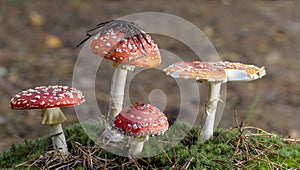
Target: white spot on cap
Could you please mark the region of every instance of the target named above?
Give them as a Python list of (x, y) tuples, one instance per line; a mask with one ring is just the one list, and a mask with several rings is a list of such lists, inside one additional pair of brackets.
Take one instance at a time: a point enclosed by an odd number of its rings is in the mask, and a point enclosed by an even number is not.
[(117, 47), (116, 52), (122, 53), (122, 49), (118, 48)]

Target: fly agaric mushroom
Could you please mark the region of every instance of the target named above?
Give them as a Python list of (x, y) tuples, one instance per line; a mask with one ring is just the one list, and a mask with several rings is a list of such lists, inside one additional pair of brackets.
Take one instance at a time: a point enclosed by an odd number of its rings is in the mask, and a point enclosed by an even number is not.
[[(99, 33), (93, 37), (90, 43), (90, 48), (93, 53), (99, 56), (113, 61), (116, 68), (111, 87), (111, 97), (107, 119), (110, 122), (122, 109), (124, 94), (127, 72), (133, 70), (135, 66), (142, 67), (155, 67), (159, 65), (161, 61), (160, 53), (158, 47), (151, 38), (150, 36), (140, 29), (137, 25), (132, 22), (128, 22), (120, 20), (114, 20), (107, 22), (96, 25), (98, 26), (95, 29), (99, 28)], [(93, 28), (89, 31), (95, 30)]]
[(201, 83), (205, 82), (209, 83), (210, 87), (208, 99), (206, 103), (205, 111), (206, 119), (202, 129), (201, 135), (204, 140), (208, 140), (212, 136), (215, 125), (215, 119), (220, 120), (223, 113), (220, 113), (216, 116), (217, 105), (220, 99), (220, 92), (221, 84), (230, 81), (249, 81), (257, 79), (262, 77), (266, 75), (266, 71), (264, 67), (259, 68), (253, 65), (249, 65), (240, 63), (222, 62), (206, 62), (195, 61), (191, 62), (180, 62), (173, 64), (163, 70), (167, 73), (166, 74), (171, 76), (174, 78), (179, 78), (196, 81)]
[(129, 142), (130, 146), (129, 153), (134, 156), (136, 156), (142, 152), (144, 143), (148, 139), (149, 135), (158, 135), (163, 134), (167, 130), (169, 125), (166, 116), (157, 108), (148, 104), (135, 104), (122, 110), (115, 118), (112, 124), (112, 127), (121, 133), (125, 135), (130, 137)]
[(71, 88), (67, 86), (61, 86), (55, 85), (57, 86), (44, 86), (36, 87), (33, 89), (28, 89), (20, 92), (11, 99), (10, 104), (10, 108), (15, 110), (36, 109), (41, 109), (42, 123), (48, 125), (50, 129), (50, 133), (54, 149), (58, 149), (63, 154), (68, 154), (67, 146), (64, 134), (62, 128), (61, 123), (67, 120), (62, 112), (59, 107), (71, 106), (78, 105), (85, 101), (84, 95), (83, 97), (82, 92), (74, 88)]

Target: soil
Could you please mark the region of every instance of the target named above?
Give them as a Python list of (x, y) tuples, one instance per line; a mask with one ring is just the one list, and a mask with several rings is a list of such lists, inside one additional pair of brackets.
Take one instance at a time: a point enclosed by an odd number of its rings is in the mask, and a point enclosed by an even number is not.
[[(234, 108), (237, 109), (238, 119), (247, 121), (249, 125), (276, 132), (283, 136), (300, 137), (300, 85), (300, 59), (299, 55), (300, 37), (300, 2), (295, 0), (287, 1), (235, 1), (231, 0), (209, 1), (173, 1), (169, 0), (161, 1), (129, 1), (109, 0), (93, 1), (73, 0), (61, 1), (57, 0), (49, 1), (43, 1), (1, 0), (0, 5), (0, 123), (0, 151), (7, 150), (12, 143), (23, 143), (27, 139), (42, 136), (48, 132), (47, 127), (40, 125), (40, 114), (39, 110), (13, 111), (8, 106), (10, 99), (19, 91), (36, 86), (52, 84), (59, 84), (72, 86), (72, 79), (75, 62), (81, 49), (75, 47), (85, 36), (85, 32), (99, 23), (131, 14), (141, 12), (163, 12), (178, 16), (194, 24), (206, 34), (217, 50), (222, 60), (237, 61), (266, 67), (268, 75), (260, 80), (244, 83), (228, 83), (224, 114), (219, 126), (227, 128), (235, 126)], [(134, 77), (130, 84), (129, 91), (130, 102), (148, 102), (148, 96), (153, 89), (162, 89), (168, 102), (160, 105), (168, 116), (174, 118), (180, 109), (180, 92), (173, 79), (164, 75), (160, 70), (145, 70)], [(114, 69), (111, 62), (103, 61), (95, 79), (96, 89), (95, 94), (101, 113), (106, 114), (108, 105), (110, 84)], [(166, 37), (153, 35), (153, 38), (161, 47), (189, 61), (194, 54), (180, 42)], [(73, 107), (61, 109), (66, 113), (68, 121), (64, 126), (79, 121)], [(204, 110), (207, 86), (199, 86), (201, 97), (198, 124), (201, 120), (201, 114)], [(90, 108), (80, 115), (86, 118), (99, 110)], [(161, 101), (164, 97), (160, 91), (156, 91)], [(195, 101), (190, 103), (194, 107), (199, 104)], [(188, 113), (188, 108), (183, 108)], [(86, 82), (83, 76), (82, 81)]]

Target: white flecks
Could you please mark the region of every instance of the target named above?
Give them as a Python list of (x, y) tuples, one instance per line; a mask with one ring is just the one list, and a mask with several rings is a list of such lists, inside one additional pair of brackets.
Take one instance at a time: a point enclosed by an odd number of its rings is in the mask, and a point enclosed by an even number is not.
[(121, 53), (122, 53), (122, 49), (118, 48), (117, 47), (116, 52)]
[(133, 129), (137, 129), (138, 128), (137, 124), (134, 123), (132, 126), (133, 126)]
[(28, 92), (37, 92), (33, 89), (29, 89)]
[(28, 94), (23, 94), (28, 97), (32, 96), (32, 93), (26, 93)]
[(134, 118), (134, 115), (130, 115), (130, 118)]
[(97, 49), (99, 49), (99, 46), (97, 45), (94, 47)]
[(31, 99), (30, 102), (34, 103), (35, 102), (38, 100)]
[(111, 45), (108, 41), (106, 44), (106, 47), (110, 47)]
[(130, 43), (127, 45), (130, 51), (131, 50), (133, 49), (131, 43)]
[(141, 117), (139, 116), (136, 117), (137, 120), (141, 120)]
[(33, 98), (38, 99), (42, 98), (38, 95), (37, 95)]
[(45, 101), (41, 101), (40, 104), (40, 105), (44, 105), (45, 103)]
[(144, 127), (146, 127), (150, 124), (146, 123), (143, 123), (142, 126)]
[(165, 120), (160, 120), (159, 123), (161, 125), (163, 125), (165, 122)]

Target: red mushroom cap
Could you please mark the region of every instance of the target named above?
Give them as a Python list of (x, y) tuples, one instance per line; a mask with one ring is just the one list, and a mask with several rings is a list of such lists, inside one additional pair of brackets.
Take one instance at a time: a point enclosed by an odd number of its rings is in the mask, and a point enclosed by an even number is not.
[(15, 97), (11, 99), (10, 104), (10, 108), (19, 110), (26, 109), (38, 109), (47, 108), (60, 107), (78, 105), (84, 102), (85, 100), (84, 96), (83, 96), (81, 91), (77, 90), (77, 89), (66, 86), (39, 86), (41, 87), (36, 87), (33, 89), (29, 89), (19, 92)]
[[(134, 41), (132, 37), (126, 38), (122, 38), (125, 37), (125, 33), (113, 29), (109, 29), (108, 31), (99, 33), (91, 40), (90, 47), (92, 52), (97, 55), (116, 62), (120, 64), (126, 64), (134, 66), (143, 67), (155, 67), (159, 65), (161, 61), (160, 53), (158, 47), (151, 38), (148, 34), (144, 33), (146, 40), (144, 37), (136, 43)], [(137, 40), (139, 35), (134, 36)]]
[(112, 127), (119, 131), (120, 132), (126, 135), (135, 136), (141, 136), (161, 134), (165, 132), (168, 128), (169, 125), (166, 117), (158, 108), (154, 107), (149, 104), (135, 104), (133, 105), (128, 107), (122, 110), (117, 116), (114, 120), (113, 123)]

